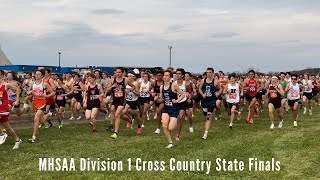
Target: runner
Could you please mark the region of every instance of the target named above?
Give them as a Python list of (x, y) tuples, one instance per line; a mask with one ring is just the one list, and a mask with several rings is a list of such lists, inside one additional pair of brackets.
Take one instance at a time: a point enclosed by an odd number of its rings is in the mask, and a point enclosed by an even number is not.
[(199, 91), (202, 97), (202, 99), (201, 104), (203, 109), (203, 113), (206, 117), (205, 118), (205, 123), (203, 139), (207, 139), (208, 132), (211, 124), (211, 119), (213, 111), (216, 107), (216, 101), (218, 96), (222, 93), (222, 89), (220, 85), (220, 82), (214, 80), (214, 72), (213, 68), (207, 68), (206, 73), (206, 78), (202, 80), (199, 86)]
[(256, 102), (257, 100), (256, 96), (259, 91), (258, 87), (258, 83), (256, 79), (255, 78), (255, 71), (253, 70), (251, 70), (248, 72), (249, 78), (244, 81), (245, 85), (243, 86), (246, 87), (247, 91), (246, 95), (246, 99), (249, 112), (248, 111), (248, 116), (246, 120), (247, 123), (252, 124), (254, 123), (253, 116), (255, 109)]
[(124, 78), (123, 77), (124, 68), (120, 67), (116, 67), (118, 68), (115, 68), (115, 78), (111, 80), (109, 86), (108, 84), (107, 93), (108, 93), (112, 91), (112, 98), (113, 100), (111, 108), (111, 112), (114, 112), (115, 120), (115, 125), (114, 132), (111, 136), (111, 138), (116, 139), (118, 138), (118, 134), (120, 125), (120, 118), (123, 110), (125, 106), (125, 95), (126, 85), (130, 85), (132, 88), (133, 91), (136, 87), (133, 84), (133, 83), (128, 82), (128, 80)]
[(302, 104), (304, 108), (303, 114), (306, 114), (307, 110), (307, 102), (309, 106), (309, 114), (311, 117), (312, 113), (312, 102), (313, 96), (312, 92), (313, 86), (312, 82), (309, 78), (309, 74), (304, 74), (304, 80), (303, 78), (302, 83), (304, 86), (304, 90), (302, 98)]
[[(180, 90), (183, 92), (184, 96), (185, 97), (180, 100), (182, 101), (178, 101), (179, 113), (179, 114), (177, 122), (178, 125), (177, 132), (175, 139), (177, 141), (179, 141), (182, 128), (183, 122), (184, 121), (187, 108), (187, 94), (186, 96), (187, 91), (187, 87), (190, 86), (190, 82), (187, 82), (183, 80), (183, 79), (185, 75), (185, 70), (182, 68), (177, 68), (176, 73), (176, 79), (175, 84), (177, 84), (178, 85)], [(191, 91), (189, 87), (188, 89), (190, 94)], [(178, 93), (178, 96), (180, 96), (183, 94)]]
[(279, 84), (278, 79), (276, 76), (272, 76), (271, 84), (269, 86), (267, 92), (267, 94), (269, 98), (268, 108), (269, 110), (269, 116), (271, 124), (270, 129), (274, 129), (274, 117), (273, 113), (274, 109), (276, 109), (280, 120), (278, 127), (281, 128), (283, 127), (283, 113), (284, 109), (282, 108), (281, 101), (283, 100), (280, 98), (284, 96), (284, 91), (281, 84)]
[(150, 76), (149, 74), (145, 72), (142, 77), (142, 79), (140, 83), (138, 83), (138, 87), (140, 90), (140, 108), (142, 116), (142, 126), (140, 127), (144, 128), (145, 127), (145, 123), (147, 119), (147, 116), (150, 105), (150, 100), (151, 90), (153, 87), (154, 86), (150, 80)]
[(161, 118), (164, 106), (164, 103), (160, 103), (156, 100), (160, 97), (160, 89), (161, 87), (164, 83), (163, 79), (164, 73), (163, 71), (157, 71), (156, 75), (157, 77), (157, 78), (154, 84), (154, 93), (156, 93), (155, 97), (154, 97), (156, 109), (157, 121), (157, 128), (155, 132), (155, 134), (160, 134), (160, 132)]
[[(186, 114), (187, 118), (189, 121), (189, 129), (190, 133), (192, 133), (194, 132), (193, 125), (193, 108), (194, 110), (193, 104), (194, 106), (193, 98), (197, 96), (196, 88), (195, 87), (195, 82), (194, 84), (191, 80), (192, 74), (190, 72), (186, 72), (185, 75), (185, 81), (188, 89), (186, 94), (187, 98), (187, 107)], [(187, 85), (188, 84), (190, 85)]]
[[(179, 115), (179, 108), (177, 103), (181, 101), (184, 97), (185, 99), (185, 94), (179, 87), (176, 83), (171, 83), (171, 78), (173, 77), (173, 73), (169, 70), (164, 71), (164, 83), (161, 87), (160, 97), (157, 99), (159, 103), (164, 101), (164, 108), (162, 116), (162, 124), (164, 133), (169, 143), (170, 144), (165, 147), (167, 148), (171, 148), (174, 146), (173, 143), (170, 133), (170, 131), (172, 131), (176, 128), (177, 124), (177, 119)], [(178, 94), (180, 94), (179, 98), (178, 99)]]
[(35, 143), (36, 137), (38, 131), (39, 125), (45, 122), (44, 115), (44, 113), (46, 109), (46, 98), (54, 97), (55, 93), (52, 88), (48, 83), (44, 82), (43, 78), (45, 74), (44, 70), (38, 70), (36, 71), (35, 72), (35, 80), (32, 86), (29, 88), (28, 95), (33, 95), (33, 100), (32, 102), (35, 115), (34, 116), (34, 122), (33, 133), (32, 138), (28, 140), (28, 142), (33, 143)]
[[(47, 117), (52, 116), (55, 111), (55, 100), (54, 96), (49, 96), (47, 97), (46, 98), (46, 106), (45, 113), (43, 117), (44, 117), (44, 122), (48, 120), (48, 124), (45, 128), (50, 128), (54, 125), (50, 122), (52, 121), (47, 119), (49, 118)], [(47, 83), (50, 87), (51, 85), (52, 90), (55, 91), (55, 85), (54, 81), (51, 77), (51, 70), (47, 68), (45, 69), (44, 70), (45, 73), (43, 81)], [(51, 93), (47, 91), (47, 95), (49, 95)], [(43, 124), (40, 125), (40, 126), (41, 127)]]
[(288, 83), (286, 89), (285, 88), (285, 93), (288, 93), (287, 98), (288, 96), (288, 103), (292, 112), (294, 120), (294, 127), (297, 127), (298, 113), (298, 105), (301, 104), (300, 97), (300, 89), (304, 90), (305, 87), (304, 86), (297, 83), (297, 80), (298, 76), (294, 74), (291, 77), (291, 81), (293, 82)]
[[(11, 86), (13, 85), (9, 83), (5, 83), (4, 78), (5, 74), (3, 70), (0, 70), (0, 122), (7, 133), (15, 140), (15, 144), (13, 148), (14, 149), (18, 149), (22, 141), (16, 134), (14, 130), (12, 128), (9, 123), (9, 115), (10, 111), (9, 104), (8, 91), (9, 89), (14, 90), (17, 92), (19, 92), (19, 88), (16, 86)], [(7, 134), (2, 131), (4, 130), (1, 131), (0, 140), (0, 145), (3, 144), (8, 136)], [(19, 104), (19, 98), (20, 98), (19, 94), (17, 94), (14, 104)]]
[(243, 95), (243, 90), (242, 86), (238, 83), (236, 81), (236, 75), (233, 73), (228, 76), (229, 82), (226, 87), (226, 98), (228, 114), (230, 115), (230, 121), (229, 128), (232, 129), (233, 127), (234, 117), (237, 109), (239, 109), (240, 97), (241, 96)]
[[(82, 118), (81, 115), (80, 111), (82, 107), (83, 99), (83, 93), (85, 89), (84, 85), (81, 81), (80, 79), (80, 75), (78, 74), (74, 74), (73, 79), (73, 83), (72, 88), (73, 86), (71, 93), (74, 95), (67, 95), (67, 97), (72, 97), (71, 101), (71, 105), (72, 117), (70, 118), (71, 120), (75, 119), (76, 116), (78, 121), (79, 120)], [(65, 86), (66, 90), (67, 89), (69, 88)], [(66, 94), (70, 94), (70, 91), (69, 93)]]
[(93, 74), (89, 74), (88, 81), (89, 83), (85, 88), (84, 98), (83, 105), (86, 109), (85, 114), (86, 119), (88, 120), (90, 125), (92, 126), (92, 131), (91, 129), (92, 134), (95, 134), (97, 132), (96, 127), (96, 120), (98, 111), (100, 107), (100, 102), (99, 98), (103, 96), (104, 93), (103, 92), (101, 85), (96, 83), (96, 76)]
[[(28, 109), (24, 107), (22, 108), (20, 108), (20, 104), (16, 104), (18, 97), (20, 97), (21, 93), (21, 90), (19, 85), (17, 81), (14, 80), (15, 73), (13, 72), (8, 72), (7, 75), (7, 83), (10, 84), (10, 87), (14, 87), (15, 88), (11, 88), (7, 89), (8, 96), (9, 102), (9, 106), (10, 110), (12, 110), (14, 109), (18, 117), (19, 115), (19, 117)], [(18, 91), (15, 90), (18, 89)], [(19, 100), (18, 102), (20, 102)]]
[[(137, 121), (138, 125), (137, 134), (139, 134), (140, 135), (142, 131), (141, 125), (140, 114), (138, 111), (138, 105), (139, 107), (138, 101), (138, 97), (140, 93), (138, 89), (136, 88), (133, 91), (131, 86), (127, 84), (126, 87), (126, 97), (125, 95), (126, 100), (126, 104), (122, 114), (121, 118), (127, 121), (127, 128), (129, 128), (133, 129), (133, 125), (134, 125), (132, 121)], [(136, 84), (137, 84), (134, 79), (135, 75), (133, 71), (129, 71), (127, 75), (128, 77), (128, 82), (134, 84), (137, 88)], [(130, 118), (130, 115), (132, 115), (134, 119)]]
[(66, 103), (66, 98), (64, 98), (70, 94), (67, 94), (66, 92), (66, 88), (64, 84), (63, 83), (63, 79), (62, 77), (58, 77), (57, 82), (55, 98), (56, 106), (56, 111), (59, 123), (59, 124), (58, 128), (60, 129), (62, 128), (63, 122), (62, 118), (64, 110)]
[(24, 99), (24, 106), (23, 106), (27, 111), (28, 113), (29, 109), (29, 103), (31, 103), (32, 96), (28, 96), (27, 93), (28, 90), (31, 85), (32, 87), (33, 82), (32, 77), (32, 73), (26, 73), (26, 77), (23, 82), (22, 87), (22, 88), (24, 91), (25, 98)]
[[(282, 109), (288, 111), (288, 104), (287, 93), (283, 93), (285, 94), (281, 96), (281, 105)], [(288, 83), (287, 82), (285, 78), (285, 74), (286, 73), (282, 72), (280, 74), (280, 80), (279, 82), (282, 87), (283, 90), (285, 90)], [(281, 128), (280, 126), (279, 128)]]

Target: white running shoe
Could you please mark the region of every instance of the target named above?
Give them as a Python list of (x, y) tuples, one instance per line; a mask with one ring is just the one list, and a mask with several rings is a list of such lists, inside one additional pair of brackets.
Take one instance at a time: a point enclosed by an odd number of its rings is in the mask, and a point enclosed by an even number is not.
[(202, 138), (202, 139), (206, 140), (207, 138), (207, 134), (205, 133)]
[(149, 113), (147, 113), (147, 120), (149, 121), (150, 120)]
[(156, 134), (160, 134), (160, 129), (158, 127), (154, 133)]
[(18, 142), (15, 142), (15, 144), (13, 148), (13, 150), (18, 149), (20, 145), (22, 142), (21, 138)]
[(80, 116), (76, 119), (79, 120), (83, 117)]
[(271, 124), (270, 129), (274, 129), (274, 124)]
[(5, 143), (6, 139), (8, 136), (5, 132), (4, 134), (0, 136), (0, 145)]
[(168, 149), (169, 149), (173, 147), (174, 145), (173, 144), (169, 144), (169, 145), (165, 147)]
[(145, 127), (143, 123), (141, 126), (141, 128), (144, 128)]
[(48, 112), (49, 116), (52, 116), (54, 114), (50, 111)]
[(278, 128), (282, 128), (283, 126), (283, 121), (280, 121), (278, 127)]
[(23, 108), (27, 110), (28, 108), (29, 110), (29, 105), (26, 103), (25, 102)]
[(240, 121), (241, 119), (241, 112), (239, 111), (237, 116), (237, 120)]
[(305, 106), (304, 109), (303, 114), (305, 115), (307, 110)]
[(193, 127), (190, 127), (189, 129), (190, 133), (193, 133), (194, 131)]
[(312, 109), (309, 109), (309, 115), (312, 116), (313, 112), (312, 114)]
[(154, 117), (154, 119), (157, 119), (157, 114), (155, 114)]

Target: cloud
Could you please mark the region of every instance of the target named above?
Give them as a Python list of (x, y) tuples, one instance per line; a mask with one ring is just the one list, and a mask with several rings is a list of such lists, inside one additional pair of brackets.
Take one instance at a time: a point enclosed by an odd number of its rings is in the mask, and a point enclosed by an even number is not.
[(240, 35), (239, 33), (231, 32), (221, 32), (219, 33), (215, 33), (211, 34), (211, 37), (214, 38), (229, 38)]
[(126, 12), (120, 10), (114, 9), (96, 9), (91, 12), (94, 14), (98, 15), (102, 15), (117, 14), (122, 14)]
[(176, 25), (172, 25), (168, 26), (166, 32), (168, 33), (172, 33), (186, 31), (185, 26), (180, 24), (174, 24)]

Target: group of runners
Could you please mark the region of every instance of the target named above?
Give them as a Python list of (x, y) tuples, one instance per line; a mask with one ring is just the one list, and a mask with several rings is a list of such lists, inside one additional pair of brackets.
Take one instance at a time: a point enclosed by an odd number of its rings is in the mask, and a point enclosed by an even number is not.
[[(278, 128), (282, 128), (284, 124), (284, 111), (292, 110), (293, 126), (298, 126), (298, 110), (300, 103), (303, 110), (303, 115), (307, 113), (308, 107), (310, 117), (313, 113), (312, 100), (319, 104), (320, 77), (307, 74), (300, 76), (288, 72), (273, 76), (261, 76), (251, 69), (246, 76), (238, 76), (233, 73), (226, 76), (221, 70), (216, 75), (213, 68), (207, 68), (203, 75), (195, 76), (181, 68), (175, 69), (159, 70), (153, 74), (135, 69), (127, 72), (125, 68), (117, 67), (110, 78), (106, 72), (97, 70), (85, 76), (67, 73), (62, 76), (52, 75), (50, 69), (35, 70), (33, 77), (31, 73), (27, 73), (23, 82), (15, 81), (15, 73), (0, 71), (0, 121), (4, 128), (0, 130), (0, 144), (4, 143), (9, 134), (15, 141), (14, 149), (18, 149), (22, 141), (16, 134), (9, 124), (9, 114), (13, 109), (18, 117), (33, 107), (34, 114), (34, 123), (32, 137), (27, 141), (35, 144), (38, 129), (44, 126), (48, 128), (53, 127), (51, 120), (58, 119), (58, 128), (62, 128), (66, 104), (70, 107), (71, 115), (69, 120), (79, 120), (83, 116), (88, 120), (91, 127), (90, 131), (94, 134), (97, 132), (97, 117), (99, 112), (103, 113), (108, 121), (107, 130), (112, 132), (111, 138), (118, 139), (121, 119), (127, 122), (127, 128), (133, 128), (137, 123), (137, 134), (142, 134), (142, 129), (148, 126), (147, 121), (153, 118), (157, 120), (156, 134), (160, 134), (162, 128), (168, 143), (167, 148), (174, 147), (171, 133), (176, 130), (175, 140), (179, 142), (184, 120), (189, 120), (189, 133), (194, 132), (193, 125), (193, 111), (202, 110), (205, 118), (203, 139), (207, 139), (212, 118), (221, 119), (221, 112), (224, 108), (230, 116), (229, 128), (234, 129), (234, 118), (240, 120), (243, 107), (247, 105), (248, 113), (245, 119), (248, 124), (254, 124), (254, 118), (259, 118), (259, 113), (263, 108), (264, 102), (268, 102), (268, 109), (270, 121), (270, 130), (275, 128), (274, 111), (277, 111), (279, 122)], [(24, 94), (23, 102), (20, 102), (20, 97)]]

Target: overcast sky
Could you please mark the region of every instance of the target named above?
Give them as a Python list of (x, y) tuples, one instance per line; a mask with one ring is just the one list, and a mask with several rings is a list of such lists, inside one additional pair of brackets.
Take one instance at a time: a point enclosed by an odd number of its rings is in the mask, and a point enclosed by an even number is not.
[(61, 66), (88, 65), (113, 66), (158, 66), (167, 67), (169, 63), (169, 52), (168, 45), (172, 45), (172, 63), (174, 67), (182, 67), (191, 72), (203, 72), (207, 66), (211, 66), (217, 70), (232, 71), (243, 71), (253, 67), (265, 72), (271, 71), (294, 70), (310, 67), (319, 67), (320, 53), (320, 0), (314, 0), (154, 0), (34, 0), (0, 0), (0, 41), (1, 47), (11, 61), (15, 64), (50, 65), (58, 65), (58, 51), (62, 51)]

